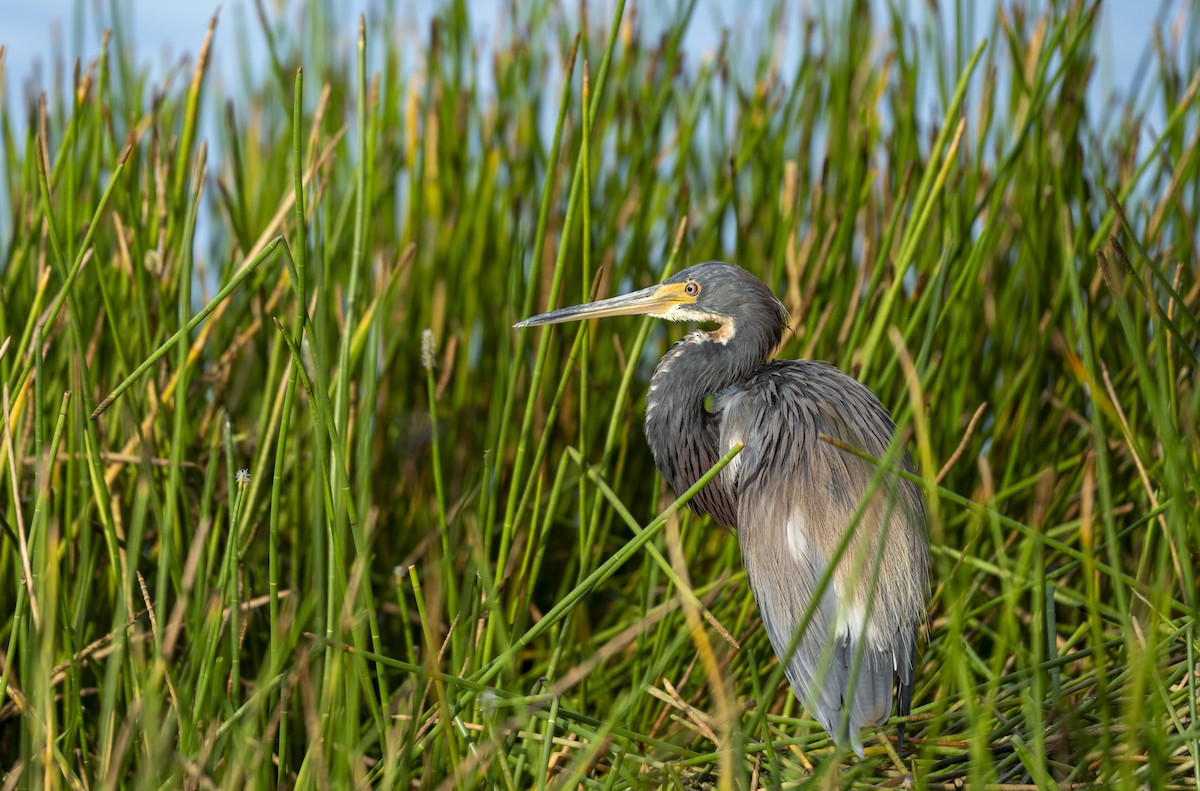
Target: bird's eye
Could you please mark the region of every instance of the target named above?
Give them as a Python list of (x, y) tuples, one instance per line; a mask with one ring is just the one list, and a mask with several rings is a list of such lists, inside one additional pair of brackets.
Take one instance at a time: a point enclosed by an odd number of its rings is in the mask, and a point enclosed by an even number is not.
[(685, 284), (685, 293), (691, 296), (695, 296), (699, 294), (701, 290), (700, 285), (694, 281), (690, 281)]

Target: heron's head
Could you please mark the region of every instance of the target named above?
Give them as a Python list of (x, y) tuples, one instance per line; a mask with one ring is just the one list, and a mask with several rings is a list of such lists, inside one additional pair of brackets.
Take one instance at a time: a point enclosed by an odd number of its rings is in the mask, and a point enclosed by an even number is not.
[(721, 262), (706, 262), (684, 269), (661, 284), (627, 294), (581, 305), (563, 308), (529, 318), (514, 325), (518, 328), (621, 315), (649, 315), (672, 321), (712, 322), (721, 326), (711, 334), (714, 341), (728, 343), (742, 328), (753, 329), (755, 335), (774, 336), (773, 345), (777, 345), (788, 322), (788, 313), (782, 304), (761, 280), (738, 266)]

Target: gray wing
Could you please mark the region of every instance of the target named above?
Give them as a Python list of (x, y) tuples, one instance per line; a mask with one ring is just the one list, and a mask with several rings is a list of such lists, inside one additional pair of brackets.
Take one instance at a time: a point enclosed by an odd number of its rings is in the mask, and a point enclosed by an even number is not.
[[(724, 483), (737, 502), (737, 527), (747, 575), (772, 646), (783, 662), (809, 608), (813, 613), (786, 665), (786, 673), (800, 701), (834, 738), (862, 753), (860, 728), (884, 723), (891, 713), (893, 682), (898, 676), (901, 711), (906, 714), (911, 695), (916, 629), (924, 618), (928, 596), (928, 552), (921, 495), (915, 484), (889, 475), (865, 507), (856, 525), (854, 518), (875, 470), (874, 465), (818, 438), (822, 433), (876, 457), (883, 456), (895, 426), (868, 388), (828, 365), (805, 361), (771, 363), (746, 384), (724, 395), (720, 402), (720, 453), (741, 441), (745, 448), (726, 469)], [(848, 529), (854, 532), (825, 587), (820, 584)]]

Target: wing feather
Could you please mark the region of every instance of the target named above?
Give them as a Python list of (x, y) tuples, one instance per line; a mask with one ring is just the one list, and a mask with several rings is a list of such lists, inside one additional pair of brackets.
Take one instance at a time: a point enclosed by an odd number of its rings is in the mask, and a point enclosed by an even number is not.
[[(724, 395), (720, 401), (721, 453), (740, 440), (744, 446), (737, 465), (726, 470), (724, 484), (737, 504), (737, 527), (747, 575), (770, 640), (800, 701), (834, 738), (862, 755), (861, 727), (880, 725), (890, 716), (896, 679), (902, 712), (910, 706), (916, 629), (923, 619), (929, 590), (922, 501), (915, 485), (891, 475), (854, 521), (874, 470), (873, 465), (819, 438), (823, 434), (877, 457), (884, 455), (894, 428), (886, 412), (866, 387), (828, 365), (804, 361), (770, 363), (747, 383)], [(854, 531), (832, 573), (826, 573), (848, 529)]]

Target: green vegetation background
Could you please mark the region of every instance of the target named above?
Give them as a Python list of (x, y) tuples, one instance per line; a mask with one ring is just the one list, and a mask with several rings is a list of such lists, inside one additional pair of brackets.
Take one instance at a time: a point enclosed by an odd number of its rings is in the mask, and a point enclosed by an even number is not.
[[(415, 53), (392, 41), (393, 3), (359, 33), (357, 59), (332, 44), (357, 32), (327, 4), (298, 5), (241, 32), (236, 57), (266, 47), (271, 66), (263, 81), (215, 88), (206, 43), (198, 61), (164, 75), (134, 69), (119, 26), (16, 124), (22, 75), (0, 72), (4, 175), (12, 236), (0, 240), (0, 371), (5, 405), (0, 463), (0, 781), (6, 787), (579, 787), (783, 787), (818, 778), (825, 786), (1197, 788), (1200, 778), (1197, 623), (1200, 256), (1196, 233), (1200, 191), (1200, 39), (1194, 14), (1149, 43), (1137, 95), (1099, 107), (1088, 104), (1097, 55), (1097, 5), (1063, 1), (1047, 12), (1002, 4), (981, 43), (894, 9), (873, 16), (865, 2), (810, 16), (788, 6), (789, 37), (703, 54), (680, 49), (695, 4), (680, 3), (659, 38), (632, 3), (601, 19), (536, 0), (511, 6), (491, 60), (479, 60), (465, 2), (447, 3)], [(935, 589), (905, 750), (897, 755), (894, 722), (870, 740), (866, 760), (836, 754), (781, 681), (729, 534), (673, 506), (640, 435), (643, 390), (654, 361), (681, 330), (638, 319), (515, 333), (512, 322), (548, 306), (656, 283), (669, 270), (710, 258), (735, 260), (766, 279), (793, 313), (782, 356), (827, 359), (864, 380), (893, 410), (920, 467), (929, 505)], [(1153, 100), (1168, 108), (1165, 127), (1145, 121)]]

